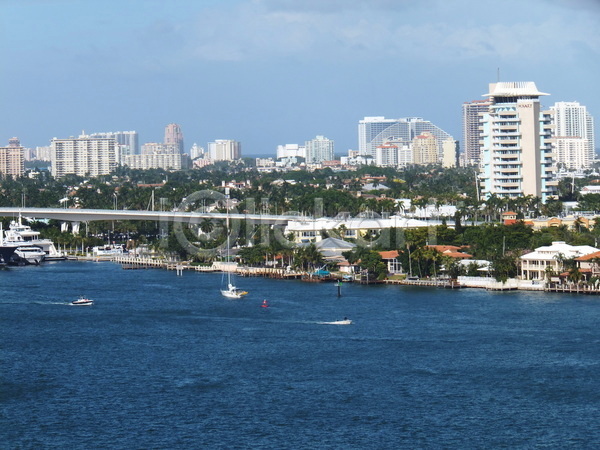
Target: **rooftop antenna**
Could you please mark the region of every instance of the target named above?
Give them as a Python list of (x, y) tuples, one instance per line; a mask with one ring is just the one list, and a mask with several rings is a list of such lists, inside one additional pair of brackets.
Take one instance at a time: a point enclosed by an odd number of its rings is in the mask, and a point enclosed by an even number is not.
[(500, 80), (500, 69), (498, 66), (497, 71), (497, 82), (501, 81)]

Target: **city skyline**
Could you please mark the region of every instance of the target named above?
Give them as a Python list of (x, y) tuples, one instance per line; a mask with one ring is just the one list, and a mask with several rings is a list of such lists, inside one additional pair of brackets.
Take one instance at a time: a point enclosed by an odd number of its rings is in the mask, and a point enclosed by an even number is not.
[[(201, 146), (221, 138), (242, 142), (244, 155), (275, 154), (278, 145), (300, 143), (322, 134), (335, 141), (336, 155), (359, 149), (356, 124), (366, 116), (423, 117), (462, 141), (462, 103), (479, 99), (490, 81), (533, 81), (550, 95), (543, 106), (547, 108), (556, 102), (578, 101), (595, 117), (600, 113), (600, 94), (594, 87), (600, 67), (600, 39), (595, 31), (600, 23), (600, 5), (594, 1), (535, 0), (531, 2), (447, 2), (429, 0), (416, 4), (400, 1), (329, 1), (241, 0), (198, 2), (179, 0), (171, 4), (155, 1), (108, 1), (100, 8), (86, 2), (25, 0), (3, 2), (0, 7), (3, 30), (12, 30), (15, 23), (28, 33), (4, 32), (0, 55), (5, 64), (0, 68), (1, 96), (0, 134), (3, 142), (17, 135), (24, 147), (48, 146), (52, 139), (76, 135), (84, 129), (94, 133), (125, 129), (138, 131), (140, 143), (162, 141), (165, 124), (179, 123), (185, 136), (185, 152), (196, 142)], [(518, 14), (503, 14), (510, 9)]]

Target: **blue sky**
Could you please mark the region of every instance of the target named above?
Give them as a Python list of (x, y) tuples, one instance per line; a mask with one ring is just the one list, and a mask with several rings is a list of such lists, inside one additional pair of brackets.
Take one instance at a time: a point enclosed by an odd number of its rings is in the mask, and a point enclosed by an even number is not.
[(461, 140), (461, 103), (480, 98), (499, 74), (502, 81), (535, 81), (539, 89), (552, 95), (543, 99), (545, 107), (557, 101), (580, 101), (596, 117), (600, 117), (600, 0), (277, 0), (0, 0), (0, 145), (15, 135), (28, 147), (47, 145), (53, 137), (67, 137), (82, 132), (138, 130), (141, 142), (162, 141), (165, 125), (172, 122), (181, 124), (187, 149), (195, 142), (202, 146), (215, 139), (239, 139), (244, 155), (275, 154), (277, 144), (302, 143), (320, 134), (334, 140), (337, 155), (357, 147), (357, 122), (365, 116), (424, 117)]

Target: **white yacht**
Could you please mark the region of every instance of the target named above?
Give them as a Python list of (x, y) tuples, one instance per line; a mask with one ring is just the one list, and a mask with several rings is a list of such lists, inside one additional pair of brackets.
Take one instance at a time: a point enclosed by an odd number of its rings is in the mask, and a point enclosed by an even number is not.
[(3, 253), (3, 259), (6, 264), (33, 264), (38, 265), (45, 259), (45, 253), (41, 247), (34, 245), (30, 242), (26, 242), (21, 235), (10, 230), (6, 232), (0, 229), (0, 244), (3, 249), (9, 248), (13, 248), (13, 253), (6, 261), (6, 257)]
[(39, 239), (40, 232), (33, 230), (30, 226), (22, 224), (21, 216), (19, 216), (19, 221), (11, 221), (8, 232), (6, 232), (7, 236), (12, 238), (18, 235), (23, 239), (21, 240), (29, 245), (33, 245), (42, 248), (45, 254), (44, 260), (48, 261), (57, 260), (62, 260), (66, 259), (66, 255), (64, 253), (57, 250), (51, 239)]
[(38, 265), (44, 260), (46, 255), (43, 249), (39, 247), (32, 245), (26, 245), (17, 247), (14, 253), (13, 259), (16, 259), (16, 263), (20, 263)]
[(93, 247), (92, 252), (93, 256), (117, 256), (122, 255), (125, 251), (122, 245), (105, 245)]

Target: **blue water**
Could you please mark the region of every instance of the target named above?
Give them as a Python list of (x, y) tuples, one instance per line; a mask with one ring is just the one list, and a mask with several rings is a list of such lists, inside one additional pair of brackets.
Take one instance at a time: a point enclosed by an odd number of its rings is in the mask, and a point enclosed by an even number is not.
[[(218, 294), (222, 275), (185, 272), (183, 276), (160, 270), (124, 270), (112, 263), (55, 262), (36, 267), (16, 267), (0, 272), (0, 447), (5, 448), (332, 448), (355, 449), (436, 448), (591, 448), (600, 446), (600, 297), (516, 292), (493, 293), (472, 289), (454, 291), (393, 286), (344, 285), (339, 299), (335, 285), (251, 278), (238, 279), (238, 284), (251, 292), (244, 300), (226, 300)], [(93, 307), (74, 307), (67, 304), (82, 294), (97, 300)], [(318, 324), (346, 316), (355, 321), (350, 327)], [(271, 307), (259, 307), (266, 297)]]

